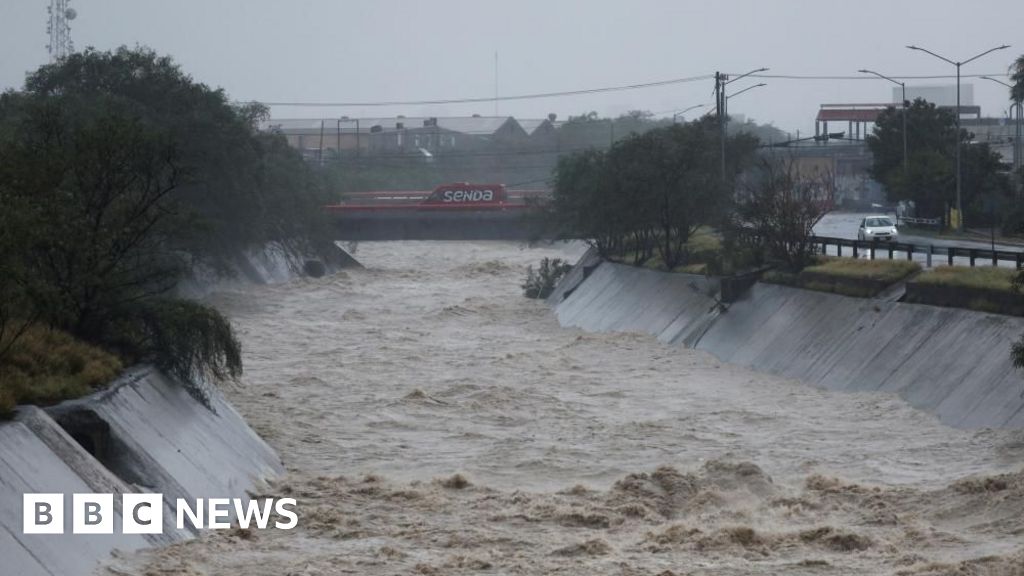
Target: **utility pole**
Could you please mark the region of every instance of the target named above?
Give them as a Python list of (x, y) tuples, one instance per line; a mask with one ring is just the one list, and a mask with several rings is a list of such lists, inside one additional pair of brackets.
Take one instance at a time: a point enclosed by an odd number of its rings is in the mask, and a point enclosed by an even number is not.
[[(728, 75), (718, 72), (715, 73), (716, 87), (715, 85), (716, 105), (717, 113), (719, 124), (721, 152), (720, 156), (721, 166), (721, 180), (724, 184), (726, 180), (726, 126), (728, 114), (727, 106), (728, 102), (728, 98), (725, 92), (725, 87), (729, 84), (755, 73), (763, 72), (768, 70), (768, 68), (759, 68), (730, 79)], [(740, 91), (742, 92), (765, 84), (759, 84)]]
[(317, 161), (318, 165), (323, 166), (323, 157), (324, 141), (324, 137), (325, 121), (321, 120), (320, 132), (319, 145), (317, 157)]
[(724, 183), (726, 179), (726, 168), (725, 159), (726, 151), (725, 142), (724, 103), (723, 96), (724, 92), (723, 75), (716, 71), (715, 76), (716, 115), (718, 120), (721, 152), (720, 157), (720, 173), (721, 181)]

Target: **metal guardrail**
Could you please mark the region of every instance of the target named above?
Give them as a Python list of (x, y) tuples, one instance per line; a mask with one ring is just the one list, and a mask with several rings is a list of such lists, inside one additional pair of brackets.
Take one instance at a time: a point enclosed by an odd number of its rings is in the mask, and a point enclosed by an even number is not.
[(936, 227), (940, 226), (940, 218), (927, 218), (905, 217), (901, 217), (897, 216), (897, 226), (904, 224), (910, 224), (924, 226), (931, 226)]
[(1024, 251), (1013, 251), (927, 245), (874, 240), (868, 241), (832, 237), (812, 236), (812, 242), (821, 247), (821, 254), (828, 255), (828, 246), (836, 246), (836, 256), (843, 256), (843, 248), (849, 248), (851, 257), (858, 258), (861, 252), (867, 253), (870, 259), (874, 260), (878, 252), (885, 253), (890, 260), (900, 253), (905, 254), (905, 258), (912, 261), (915, 254), (926, 256), (926, 266), (931, 268), (934, 257), (945, 257), (947, 265), (953, 266), (955, 257), (968, 258), (971, 266), (975, 266), (977, 261), (990, 262), (992, 266), (998, 266), (1000, 262), (1011, 262), (1018, 269), (1024, 268)]

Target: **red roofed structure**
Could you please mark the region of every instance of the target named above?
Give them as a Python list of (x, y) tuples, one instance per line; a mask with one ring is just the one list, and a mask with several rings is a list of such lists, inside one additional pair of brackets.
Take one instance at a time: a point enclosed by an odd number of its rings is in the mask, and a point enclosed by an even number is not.
[(886, 108), (895, 106), (895, 104), (822, 104), (815, 121), (815, 136), (829, 132), (829, 122), (836, 123), (847, 122), (846, 137), (853, 139), (862, 139), (868, 132), (868, 124), (874, 124), (879, 116)]
[[(869, 133), (869, 125), (875, 123), (878, 117), (886, 108), (898, 106), (898, 103), (864, 103), (862, 104), (822, 104), (816, 117), (815, 130), (816, 137), (829, 132), (829, 122), (836, 123), (847, 122), (845, 138), (861, 140)], [(970, 105), (961, 105), (960, 110), (961, 117), (965, 115), (973, 115), (977, 120), (981, 118), (980, 106)], [(939, 107), (955, 111), (955, 106), (941, 106)]]

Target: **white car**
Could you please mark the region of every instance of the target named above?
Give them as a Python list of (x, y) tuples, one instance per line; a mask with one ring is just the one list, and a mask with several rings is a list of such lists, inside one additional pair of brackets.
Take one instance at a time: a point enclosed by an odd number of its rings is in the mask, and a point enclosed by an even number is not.
[(877, 216), (868, 216), (862, 219), (858, 232), (858, 239), (864, 241), (872, 241), (874, 240), (894, 242), (898, 239), (898, 231), (896, 225), (888, 216), (879, 215)]

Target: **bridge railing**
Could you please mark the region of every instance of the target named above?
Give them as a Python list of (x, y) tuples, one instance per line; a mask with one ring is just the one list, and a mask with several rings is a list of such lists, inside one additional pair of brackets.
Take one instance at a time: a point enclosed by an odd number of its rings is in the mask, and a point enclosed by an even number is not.
[[(836, 237), (812, 236), (812, 243), (819, 248), (822, 255), (848, 256), (858, 258), (864, 255), (873, 260), (884, 256), (891, 260), (897, 257), (912, 261), (917, 257), (924, 259), (927, 267), (931, 267), (936, 258), (950, 266), (960, 263), (957, 258), (966, 259), (973, 268), (979, 261), (984, 265), (999, 266), (1002, 261), (1020, 270), (1024, 266), (1024, 251), (1013, 251), (958, 247), (883, 241), (878, 240), (866, 241)], [(835, 247), (834, 254), (830, 254), (829, 247)]]

